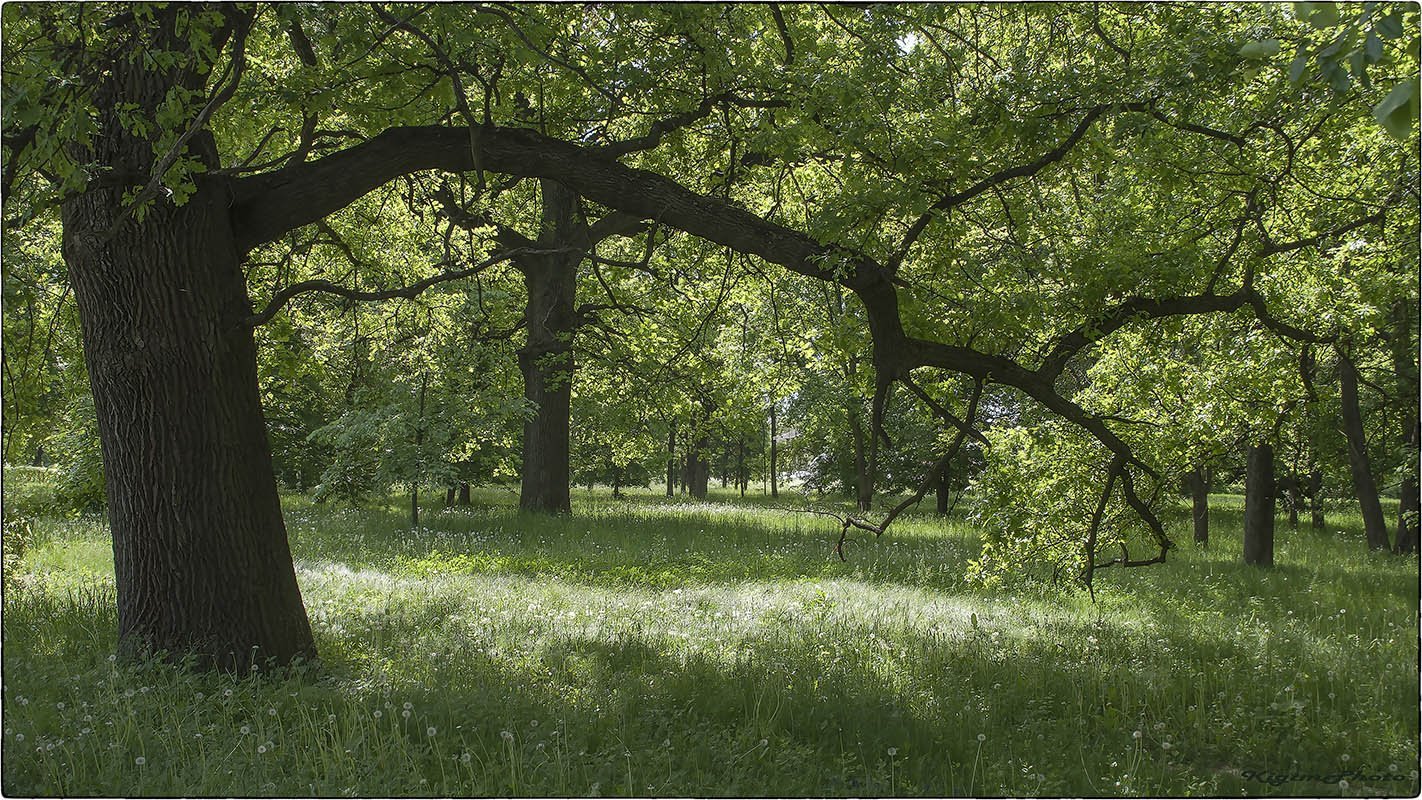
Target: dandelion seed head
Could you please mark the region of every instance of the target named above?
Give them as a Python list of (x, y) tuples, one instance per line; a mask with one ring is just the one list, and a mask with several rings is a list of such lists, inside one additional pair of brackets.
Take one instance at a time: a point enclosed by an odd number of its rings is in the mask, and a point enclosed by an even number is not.
[(246, 735), (250, 734), (251, 730), (250, 725), (242, 725), (239, 730), (242, 735)]
[(898, 749), (895, 747), (889, 747), (887, 750), (887, 754), (892, 757), (897, 755)]
[(979, 733), (977, 736), (977, 741), (981, 743), (985, 741), (987, 737), (984, 733)]
[(431, 726), (426, 729), (427, 736), (432, 737), (437, 734), (437, 730), (435, 726)]
[(144, 766), (146, 763), (146, 757), (142, 756), (135, 757), (135, 764), (139, 766)]

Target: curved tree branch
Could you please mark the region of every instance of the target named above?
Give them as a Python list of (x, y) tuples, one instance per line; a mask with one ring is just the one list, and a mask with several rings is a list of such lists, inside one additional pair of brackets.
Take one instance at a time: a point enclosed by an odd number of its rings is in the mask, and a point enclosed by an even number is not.
[(263, 310), (245, 319), (243, 323), (249, 327), (256, 327), (270, 320), (291, 300), (299, 295), (317, 292), (330, 294), (356, 301), (376, 301), (399, 298), (412, 299), (431, 287), (443, 283), (473, 276), (493, 265), (521, 256), (534, 255), (548, 255), (570, 252), (572, 247), (548, 250), (507, 250), (465, 269), (440, 273), (405, 287), (374, 291), (363, 291), (346, 288), (323, 279), (310, 280), (291, 285), (276, 293)]

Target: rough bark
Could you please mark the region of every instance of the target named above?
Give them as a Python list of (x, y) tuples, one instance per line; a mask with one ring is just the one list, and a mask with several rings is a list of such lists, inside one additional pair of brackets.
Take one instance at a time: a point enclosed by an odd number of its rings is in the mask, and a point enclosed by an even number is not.
[[(522, 510), (568, 514), (570, 510), (569, 477), (571, 391), (574, 363), (571, 345), (576, 266), (574, 262), (564, 269), (561, 264), (551, 263), (545, 269), (525, 269), (523, 274), (528, 293), (528, 304), (525, 317), (528, 334), (526, 344), (518, 351), (518, 363), (524, 379), (524, 395), (533, 410), (524, 427), (520, 504)], [(553, 256), (546, 259), (551, 262), (563, 260)]]
[[(572, 341), (577, 325), (575, 309), (577, 268), (583, 252), (518, 257), (514, 262), (522, 274), (527, 292), (525, 315), (527, 341), (518, 353), (519, 366), (524, 378), (524, 396), (534, 411), (524, 424), (520, 504), (521, 510), (556, 513), (570, 513), (570, 425), (571, 395), (574, 367)], [(557, 183), (541, 180), (542, 218), (537, 246), (543, 249), (586, 246), (586, 230), (577, 216), (577, 197)]]
[(1358, 394), (1358, 377), (1356, 367), (1347, 355), (1339, 353), (1339, 370), (1342, 422), (1347, 445), (1351, 473), (1355, 492), (1363, 519), (1366, 539), (1369, 549), (1390, 549), (1389, 537), (1368, 455)]
[[(180, 208), (158, 192), (142, 217), (124, 214), (126, 186), (99, 182), (62, 203), (63, 251), (80, 313), (85, 356), (99, 424), (115, 562), (120, 653), (139, 655), (162, 652), (172, 659), (193, 656), (198, 666), (244, 671), (254, 666), (316, 655), (297, 583), (279, 503), (257, 383), (256, 352), (251, 329), (241, 323), (252, 313), (229, 214), (230, 185), (222, 178), (200, 178), (194, 195)], [(146, 179), (156, 164), (151, 140), (126, 131), (118, 118), (118, 106), (129, 102), (152, 114), (174, 85), (198, 83), (190, 76), (150, 72), (140, 61), (117, 58), (94, 96), (99, 126), (89, 157), (112, 175)], [(219, 166), (211, 136), (201, 131), (190, 140), (187, 152), (212, 168)], [(175, 40), (162, 40), (155, 49), (176, 49)], [(173, 25), (171, 9), (155, 15)], [(145, 38), (152, 30), (127, 31)]]
[(1273, 449), (1269, 443), (1249, 446), (1246, 477), (1243, 547), (1244, 563), (1262, 566), (1272, 566), (1274, 553), (1275, 495), (1274, 458)]

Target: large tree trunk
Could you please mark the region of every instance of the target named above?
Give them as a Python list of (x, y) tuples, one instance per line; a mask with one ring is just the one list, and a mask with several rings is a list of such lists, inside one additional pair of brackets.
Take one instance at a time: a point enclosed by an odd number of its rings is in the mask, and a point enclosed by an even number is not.
[(1358, 395), (1358, 377), (1355, 365), (1348, 356), (1339, 353), (1339, 368), (1342, 420), (1355, 492), (1360, 506), (1368, 548), (1373, 549), (1389, 549), (1389, 537), (1376, 486), (1369, 461)]
[[(64, 253), (81, 316), (85, 355), (99, 424), (115, 560), (120, 652), (138, 655), (165, 651), (171, 659), (194, 654), (198, 664), (243, 672), (253, 665), (315, 656), (312, 637), (295, 576), (275, 483), (258, 389), (254, 337), (244, 321), (252, 312), (227, 213), (226, 188), (220, 180), (203, 180), (197, 193), (180, 209), (160, 199), (140, 223), (122, 224), (112, 238), (105, 235), (123, 204), (122, 189), (96, 188), (63, 203)], [(150, 142), (132, 143), (152, 155)]]
[(461, 481), (458, 490), (458, 505), (466, 506), (471, 504), (471, 488), (469, 482), (465, 481)]
[(1275, 485), (1273, 448), (1266, 443), (1249, 447), (1246, 477), (1243, 547), (1244, 563), (1262, 566), (1272, 566), (1275, 516)]
[(1188, 482), (1192, 497), (1192, 515), (1194, 535), (1194, 541), (1202, 547), (1208, 547), (1209, 527), (1208, 500), (1210, 488), (1210, 477), (1208, 467), (1200, 466), (1189, 475)]
[(686, 481), (690, 495), (696, 499), (706, 499), (708, 492), (708, 486), (710, 471), (710, 463), (704, 458), (705, 451), (709, 444), (709, 437), (703, 436), (694, 442), (687, 455), (686, 468), (687, 472)]
[[(575, 311), (576, 277), (580, 254), (558, 254), (522, 257), (517, 263), (522, 272), (528, 296), (525, 316), (527, 339), (517, 358), (524, 378), (525, 398), (535, 410), (524, 426), (520, 506), (523, 511), (570, 513), (570, 423), (572, 382), (574, 371), (572, 343), (577, 321)], [(575, 235), (577, 197), (552, 181), (542, 181), (543, 209), (543, 229), (539, 244), (550, 249), (569, 246)]]
[[(151, 60), (117, 58), (108, 63), (93, 97), (97, 127), (89, 158), (104, 169), (105, 178), (62, 203), (63, 252), (80, 313), (85, 357), (98, 421), (115, 562), (120, 652), (128, 656), (164, 652), (170, 660), (192, 656), (197, 666), (243, 671), (257, 665), (315, 656), (312, 636), (296, 579), (276, 488), (258, 388), (254, 339), (246, 321), (252, 312), (230, 216), (231, 194), (228, 179), (199, 176), (194, 194), (179, 208), (160, 191), (142, 214), (124, 218), (126, 181), (143, 181), (156, 168), (152, 139), (132, 133), (121, 121), (121, 108), (130, 103), (152, 120), (175, 88), (199, 88), (204, 81), (177, 68), (161, 74)], [(156, 9), (157, 23), (115, 22), (114, 39), (127, 35), (156, 52), (181, 52), (187, 34), (177, 35), (179, 8)], [(219, 166), (212, 135), (201, 130), (188, 142), (187, 153), (211, 170)]]

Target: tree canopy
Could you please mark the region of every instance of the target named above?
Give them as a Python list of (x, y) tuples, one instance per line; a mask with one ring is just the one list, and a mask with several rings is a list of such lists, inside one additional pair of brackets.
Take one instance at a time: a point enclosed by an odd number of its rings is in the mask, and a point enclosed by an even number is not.
[[(257, 5), (8, 4), (4, 12), (5, 458), (30, 458), (90, 381), (119, 559), (136, 554), (119, 587), (151, 587), (146, 548), (204, 549), (210, 527), (242, 530), (262, 554), (217, 558), (280, 565), (286, 548), (274, 480), (324, 497), (524, 477), (535, 462), (563, 487), (577, 474), (607, 483), (645, 480), (734, 462), (738, 483), (774, 460), (770, 419), (799, 436), (785, 457), (820, 486), (857, 492), (861, 508), (843, 528), (876, 534), (959, 466), (988, 535), (983, 574), (1037, 560), (1078, 571), (1161, 562), (1172, 545), (1161, 519), (1183, 476), (1260, 441), (1290, 448), (1297, 473), (1318, 465), (1342, 489), (1346, 462), (1416, 495), (1417, 9), (1406, 4), (1202, 5), (261, 4)], [(145, 649), (219, 638), (213, 653), (256, 646), (280, 656), (266, 629), (225, 639), (222, 614), (197, 624), (135, 606), (120, 622)], [(255, 495), (268, 510), (240, 525), (226, 495)], [(290, 618), (302, 617), (292, 581), (273, 576)], [(163, 591), (220, 603), (182, 578)], [(1341, 444), (1332, 418), (1360, 414)], [(567, 510), (566, 491), (532, 507)]]

